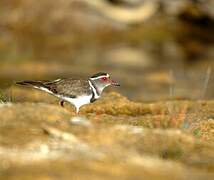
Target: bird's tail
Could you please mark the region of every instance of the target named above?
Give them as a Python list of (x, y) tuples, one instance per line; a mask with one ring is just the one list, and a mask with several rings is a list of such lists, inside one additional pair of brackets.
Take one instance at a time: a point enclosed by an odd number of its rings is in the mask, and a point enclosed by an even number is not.
[(30, 86), (39, 87), (37, 88), (45, 87), (43, 83), (40, 81), (19, 81), (15, 83), (19, 85), (29, 86), (30, 84)]

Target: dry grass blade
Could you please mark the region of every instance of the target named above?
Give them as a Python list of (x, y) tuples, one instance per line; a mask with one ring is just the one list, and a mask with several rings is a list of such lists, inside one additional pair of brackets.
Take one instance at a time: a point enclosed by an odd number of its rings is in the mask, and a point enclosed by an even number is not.
[(211, 74), (211, 67), (208, 67), (206, 73), (204, 84), (202, 89), (201, 98), (202, 99), (205, 97), (206, 93), (210, 78)]

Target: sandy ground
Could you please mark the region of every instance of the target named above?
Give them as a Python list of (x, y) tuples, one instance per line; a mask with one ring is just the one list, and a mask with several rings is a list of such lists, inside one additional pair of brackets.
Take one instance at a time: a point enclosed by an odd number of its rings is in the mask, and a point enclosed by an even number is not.
[(14, 96), (23, 97), (22, 99), (18, 99), (14, 102), (0, 105), (1, 122), (0, 127), (0, 179), (83, 179), (87, 178), (92, 179), (194, 179), (214, 179), (214, 146), (213, 142), (214, 138), (213, 129), (214, 105), (214, 101), (169, 101), (150, 103), (139, 103), (130, 101), (126, 98), (117, 93), (108, 93), (95, 103), (82, 108), (79, 117), (75, 115), (73, 107), (68, 104), (63, 108), (58, 105), (58, 100), (47, 94), (34, 90), (17, 88), (14, 92)]

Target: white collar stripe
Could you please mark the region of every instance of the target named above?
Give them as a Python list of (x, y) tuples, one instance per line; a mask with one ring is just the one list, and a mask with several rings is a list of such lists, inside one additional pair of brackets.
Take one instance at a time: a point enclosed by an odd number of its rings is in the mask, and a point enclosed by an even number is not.
[(93, 92), (95, 96), (94, 98), (96, 99), (100, 97), (100, 95), (98, 94), (96, 89), (90, 80), (88, 81), (90, 86), (91, 87)]

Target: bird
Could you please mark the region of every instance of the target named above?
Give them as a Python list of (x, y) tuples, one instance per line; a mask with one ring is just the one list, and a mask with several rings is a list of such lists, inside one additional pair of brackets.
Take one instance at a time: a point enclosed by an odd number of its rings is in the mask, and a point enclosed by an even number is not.
[(86, 79), (63, 78), (62, 79), (50, 80), (34, 81), (28, 80), (20, 81), (16, 82), (16, 84), (26, 86), (32, 86), (32, 87), (46, 92), (50, 94), (55, 96), (60, 99), (60, 104), (63, 108), (64, 106), (64, 102), (68, 102), (73, 105), (74, 105), (76, 110), (76, 114), (78, 114), (80, 109), (83, 105), (89, 104), (94, 102), (101, 97), (101, 95), (104, 89), (109, 86), (120, 86), (120, 85), (117, 81), (112, 80), (109, 74), (104, 72), (99, 72)]

